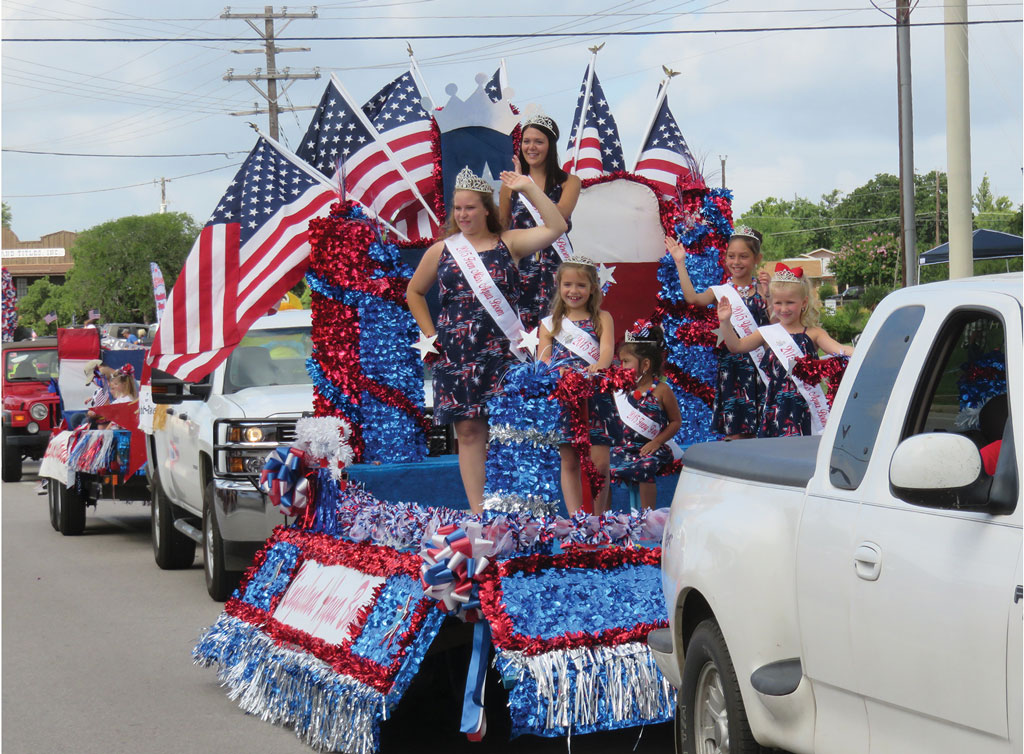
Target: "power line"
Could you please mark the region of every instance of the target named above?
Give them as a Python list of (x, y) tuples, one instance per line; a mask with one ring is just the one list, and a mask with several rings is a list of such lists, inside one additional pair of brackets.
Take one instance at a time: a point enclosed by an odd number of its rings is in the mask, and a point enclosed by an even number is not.
[(238, 150), (227, 152), (188, 153), (166, 154), (128, 154), (72, 153), (49, 151), (42, 151), (8, 148), (4, 148), (0, 151), (6, 152), (26, 154), (78, 157), (121, 158), (167, 158), (190, 157), (222, 156), (229, 160), (232, 155), (245, 154), (245, 150)]
[[(46, 194), (22, 195), (7, 194), (4, 198), (43, 198), (87, 194), (114, 191), (143, 186), (148, 186), (154, 184), (153, 179), (145, 182), (113, 187), (70, 192)], [(222, 170), (229, 167), (236, 167), (242, 163), (238, 162), (210, 169), (165, 179), (167, 181), (177, 180)]]
[[(371, 35), (367, 36), (348, 35), (279, 37), (275, 40), (281, 42), (348, 41), (385, 41), (469, 39), (513, 39), (636, 36), (673, 36), (715, 34), (737, 34), (800, 31), (821, 31), (891, 29), (894, 24), (837, 24), (833, 25), (758, 27), (672, 30), (598, 31), (472, 34)], [(54, 43), (143, 43), (166, 42), (245, 42), (249, 39), (237, 37), (209, 37), (115, 38), (51, 37), (19, 38), (3, 37), (0, 42)], [(991, 25), (1022, 23), (1024, 19), (994, 19), (983, 20), (920, 22), (909, 24), (912, 28)]]

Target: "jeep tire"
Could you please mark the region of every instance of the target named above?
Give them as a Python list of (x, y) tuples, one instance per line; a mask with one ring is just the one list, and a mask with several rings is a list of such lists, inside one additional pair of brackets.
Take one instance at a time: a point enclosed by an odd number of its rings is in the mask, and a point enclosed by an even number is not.
[(79, 495), (76, 490), (61, 483), (56, 483), (58, 488), (57, 492), (58, 524), (59, 531), (65, 536), (78, 536), (84, 532), (86, 516), (86, 500)]

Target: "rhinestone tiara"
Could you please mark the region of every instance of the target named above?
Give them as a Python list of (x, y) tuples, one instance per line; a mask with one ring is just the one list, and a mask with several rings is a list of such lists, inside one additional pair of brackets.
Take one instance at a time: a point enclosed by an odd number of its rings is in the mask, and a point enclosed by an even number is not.
[(454, 186), (455, 190), (468, 190), (488, 194), (493, 194), (493, 187), (484, 179), (474, 174), (470, 168), (466, 166), (457, 174)]
[(776, 267), (770, 282), (795, 283), (803, 283), (803, 268), (792, 269), (780, 262)]
[(526, 119), (523, 123), (523, 128), (530, 126), (539, 126), (550, 132), (554, 135), (558, 134), (557, 126), (552, 118), (540, 113), (538, 113)]
[(595, 261), (588, 257), (580, 254), (574, 254), (567, 259), (565, 263), (592, 267), (596, 269), (598, 265)]
[(625, 342), (630, 343), (649, 343), (656, 344), (660, 342), (651, 337), (650, 328), (654, 324), (648, 320), (637, 320), (632, 327), (625, 332)]
[(755, 232), (751, 227), (745, 225), (741, 225), (734, 228), (734, 231), (731, 233), (730, 238), (735, 237), (740, 237), (749, 238), (754, 240), (760, 242)]

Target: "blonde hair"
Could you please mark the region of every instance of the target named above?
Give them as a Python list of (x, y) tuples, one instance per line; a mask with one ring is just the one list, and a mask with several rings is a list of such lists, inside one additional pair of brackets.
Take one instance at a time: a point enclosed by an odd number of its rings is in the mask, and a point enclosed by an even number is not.
[(820, 307), (816, 293), (811, 286), (809, 280), (805, 277), (800, 278), (798, 282), (784, 281), (771, 281), (770, 286), (770, 292), (773, 297), (778, 293), (787, 292), (795, 293), (805, 299), (805, 305), (801, 310), (800, 322), (805, 328), (819, 326)]
[(109, 378), (111, 386), (118, 385), (133, 401), (138, 399), (138, 393), (136, 383), (133, 376), (119, 371), (115, 371)]
[(553, 321), (551, 335), (555, 336), (560, 332), (562, 318), (566, 316), (566, 306), (560, 295), (560, 288), (564, 270), (571, 269), (581, 271), (586, 277), (591, 287), (590, 295), (586, 303), (586, 307), (593, 325), (596, 337), (600, 340), (602, 332), (600, 315), (603, 296), (596, 267), (572, 262), (564, 262), (558, 268), (555, 279), (555, 288), (550, 305), (550, 313)]

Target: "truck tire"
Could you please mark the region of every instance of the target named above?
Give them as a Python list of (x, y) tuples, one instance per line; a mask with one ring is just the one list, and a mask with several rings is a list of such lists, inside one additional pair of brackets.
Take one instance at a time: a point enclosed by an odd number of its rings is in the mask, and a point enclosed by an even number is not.
[(17, 447), (8, 446), (5, 441), (3, 448), (2, 471), (1, 477), (3, 482), (19, 482), (22, 478), (22, 457), (21, 452)]
[(58, 497), (58, 482), (52, 478), (47, 480), (47, 492), (49, 513), (49, 517), (52, 528), (56, 531), (60, 532), (59, 520)]
[(239, 584), (242, 573), (225, 570), (224, 544), (220, 533), (214, 506), (215, 484), (211, 481), (207, 485), (204, 493), (203, 522), (203, 549), (205, 578), (208, 592), (213, 601), (225, 602)]
[(63, 484), (58, 483), (57, 499), (59, 531), (65, 536), (78, 536), (84, 532), (86, 516), (86, 500), (80, 496), (76, 491)]
[(759, 754), (765, 750), (756, 742), (750, 730), (741, 696), (737, 678), (725, 640), (715, 619), (706, 619), (696, 627), (687, 647), (675, 718), (676, 751), (686, 754), (719, 754), (726, 751), (735, 754)]
[(184, 534), (174, 528), (174, 509), (168, 497), (163, 491), (158, 474), (154, 474), (151, 484), (151, 535), (155, 561), (160, 569), (171, 570), (188, 568), (193, 564), (195, 557), (196, 543)]

